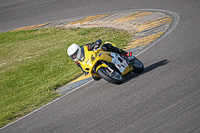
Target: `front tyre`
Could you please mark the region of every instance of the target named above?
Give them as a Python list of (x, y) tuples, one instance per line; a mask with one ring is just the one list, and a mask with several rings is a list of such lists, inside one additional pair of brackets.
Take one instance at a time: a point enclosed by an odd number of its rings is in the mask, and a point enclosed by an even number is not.
[(120, 84), (123, 83), (124, 79), (121, 75), (121, 74), (116, 71), (111, 72), (107, 67), (102, 67), (98, 69), (97, 73), (103, 78), (109, 82), (116, 84)]
[(131, 64), (133, 68), (133, 72), (135, 73), (139, 73), (143, 72), (144, 68), (144, 65), (143, 64), (139, 59), (135, 58), (129, 62), (131, 63)]
[(100, 77), (99, 77), (92, 75), (92, 78), (96, 81), (98, 81), (102, 78)]

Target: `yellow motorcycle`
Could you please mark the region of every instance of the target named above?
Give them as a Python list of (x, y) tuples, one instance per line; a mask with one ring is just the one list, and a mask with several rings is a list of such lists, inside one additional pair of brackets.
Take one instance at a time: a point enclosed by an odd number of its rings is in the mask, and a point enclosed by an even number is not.
[[(106, 51), (104, 51), (101, 47), (97, 49), (95, 49), (91, 51), (88, 50), (87, 46), (82, 46), (79, 50), (77, 54), (77, 58), (82, 67), (83, 70), (95, 76), (100, 77), (101, 77), (109, 82), (116, 84), (120, 84), (123, 83), (124, 79), (124, 76), (132, 72), (136, 73), (140, 73), (144, 70), (144, 66), (142, 62), (135, 57), (125, 57), (117, 53)], [(115, 48), (116, 46), (116, 45), (110, 42), (105, 42), (112, 44)]]

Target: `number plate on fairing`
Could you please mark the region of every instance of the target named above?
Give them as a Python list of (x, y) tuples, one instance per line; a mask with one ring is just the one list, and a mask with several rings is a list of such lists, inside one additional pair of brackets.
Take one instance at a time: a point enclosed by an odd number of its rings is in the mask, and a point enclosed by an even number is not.
[[(127, 66), (128, 66), (127, 62), (123, 58), (120, 57), (119, 54), (113, 53), (111, 52), (111, 56), (113, 56), (114, 58), (113, 57), (111, 62), (114, 63), (115, 65), (119, 70), (122, 74)], [(119, 60), (119, 59), (121, 59)], [(121, 61), (120, 61), (121, 60)]]

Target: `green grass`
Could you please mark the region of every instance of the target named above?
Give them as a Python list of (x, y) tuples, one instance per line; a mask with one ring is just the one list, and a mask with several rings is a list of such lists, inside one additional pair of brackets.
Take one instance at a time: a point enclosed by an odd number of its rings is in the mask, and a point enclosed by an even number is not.
[(122, 48), (131, 40), (131, 35), (126, 32), (112, 29), (104, 28), (97, 28), (81, 29), (77, 28), (69, 29), (65, 29), (51, 28), (47, 29), (36, 29), (21, 31), (0, 33), (0, 127), (1, 127), (18, 118), (23, 116), (28, 113), (60, 96), (54, 91), (59, 87), (69, 82), (82, 74), (82, 71), (75, 64), (70, 57), (68, 57), (66, 52), (69, 45), (76, 43), (82, 45), (87, 43), (96, 41), (98, 39), (102, 39), (103, 42), (108, 41), (115, 43), (118, 47)]

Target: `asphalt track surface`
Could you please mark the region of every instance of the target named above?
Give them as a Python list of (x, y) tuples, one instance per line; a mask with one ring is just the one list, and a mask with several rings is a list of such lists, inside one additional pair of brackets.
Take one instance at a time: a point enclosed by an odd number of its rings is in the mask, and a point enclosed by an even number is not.
[(75, 132), (124, 132), (137, 133), (146, 132), (155, 133), (159, 132), (166, 133), (200, 133), (200, 53), (200, 1), (198, 0), (150, 0), (84, 0), (86, 1), (78, 0), (69, 1), (59, 0), (37, 0), (33, 1), (23, 0), (1, 0), (0, 5), (0, 31), (6, 31), (20, 27), (28, 26), (71, 17), (123, 10), (136, 9), (159, 9), (173, 11), (177, 13), (180, 17), (179, 23), (171, 33), (144, 52), (137, 56), (145, 64), (145, 71), (141, 74), (133, 74), (129, 76), (124, 84), (116, 85), (109, 83), (104, 80), (97, 82), (93, 81), (47, 106), (16, 122), (0, 130), (1, 133), (36, 133), (40, 132), (53, 133), (64, 132), (68, 133)]

